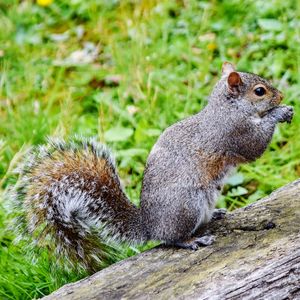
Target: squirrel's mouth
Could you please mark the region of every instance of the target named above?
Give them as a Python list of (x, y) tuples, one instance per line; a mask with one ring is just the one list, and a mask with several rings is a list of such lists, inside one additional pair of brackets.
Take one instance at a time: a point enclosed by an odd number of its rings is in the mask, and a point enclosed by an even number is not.
[(262, 118), (266, 116), (267, 115), (272, 112), (272, 110), (276, 108), (278, 105), (275, 105), (270, 108), (260, 112), (258, 112), (258, 115)]
[(259, 117), (262, 118), (266, 116), (273, 108), (265, 111), (263, 111), (258, 113)]

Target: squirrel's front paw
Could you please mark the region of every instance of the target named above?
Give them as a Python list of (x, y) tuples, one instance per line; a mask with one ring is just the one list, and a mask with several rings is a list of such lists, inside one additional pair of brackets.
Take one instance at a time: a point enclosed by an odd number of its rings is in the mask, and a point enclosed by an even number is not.
[(272, 109), (271, 113), (273, 117), (275, 117), (278, 122), (284, 122), (291, 123), (291, 121), (293, 117), (294, 112), (293, 111), (293, 107), (289, 106), (279, 106)]

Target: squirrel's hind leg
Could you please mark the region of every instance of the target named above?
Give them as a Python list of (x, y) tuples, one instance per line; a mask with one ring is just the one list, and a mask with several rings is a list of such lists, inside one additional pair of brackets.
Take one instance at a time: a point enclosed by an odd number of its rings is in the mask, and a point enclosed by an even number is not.
[[(199, 237), (194, 237), (188, 240), (179, 242), (175, 242), (173, 245), (179, 248), (189, 249), (193, 250), (197, 250), (199, 247), (208, 246), (213, 244), (215, 240), (215, 236), (207, 233)], [(227, 212), (227, 210), (223, 208), (219, 209), (214, 209), (212, 216), (212, 220), (220, 220), (224, 218)]]
[(199, 250), (197, 249), (201, 246), (208, 246), (213, 244), (215, 240), (215, 236), (211, 235), (204, 235), (200, 237), (195, 237), (185, 241), (173, 243), (175, 244), (173, 245), (179, 248), (194, 250)]

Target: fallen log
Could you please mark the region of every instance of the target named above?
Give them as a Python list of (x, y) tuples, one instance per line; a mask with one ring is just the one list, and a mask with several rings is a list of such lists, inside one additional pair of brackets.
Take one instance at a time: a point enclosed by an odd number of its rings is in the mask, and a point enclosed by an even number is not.
[(48, 299), (140, 299), (265, 299), (300, 299), (300, 179), (274, 192), (269, 196), (246, 207), (227, 214), (224, 219), (213, 222), (207, 226), (216, 237), (216, 241), (213, 245), (194, 251), (170, 248), (161, 246), (115, 264), (93, 275), (78, 282), (66, 285), (44, 299)]

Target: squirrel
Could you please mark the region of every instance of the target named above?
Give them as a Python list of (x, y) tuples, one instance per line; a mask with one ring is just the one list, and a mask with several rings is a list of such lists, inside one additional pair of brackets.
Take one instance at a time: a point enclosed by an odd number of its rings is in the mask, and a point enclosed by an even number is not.
[(56, 254), (88, 268), (94, 268), (105, 255), (106, 248), (112, 243), (124, 242), (137, 244), (152, 240), (177, 247), (196, 250), (200, 245), (208, 245), (213, 242), (213, 238), (195, 236), (196, 231), (211, 220), (219, 212), (214, 210), (216, 201), (221, 192), (225, 177), (231, 169), (241, 164), (253, 161), (262, 155), (271, 140), (276, 124), (280, 122), (291, 122), (294, 108), (280, 104), (284, 96), (266, 80), (252, 73), (238, 72), (231, 63), (225, 62), (222, 67), (222, 76), (215, 86), (203, 110), (168, 127), (161, 135), (149, 154), (144, 172), (139, 208), (129, 201), (121, 185), (114, 160), (108, 148), (92, 139), (75, 137), (68, 141), (50, 139), (48, 144), (34, 148), (29, 153), (20, 171), (19, 180), (14, 189), (14, 200), (19, 206), (26, 229), (39, 243), (52, 247)]

